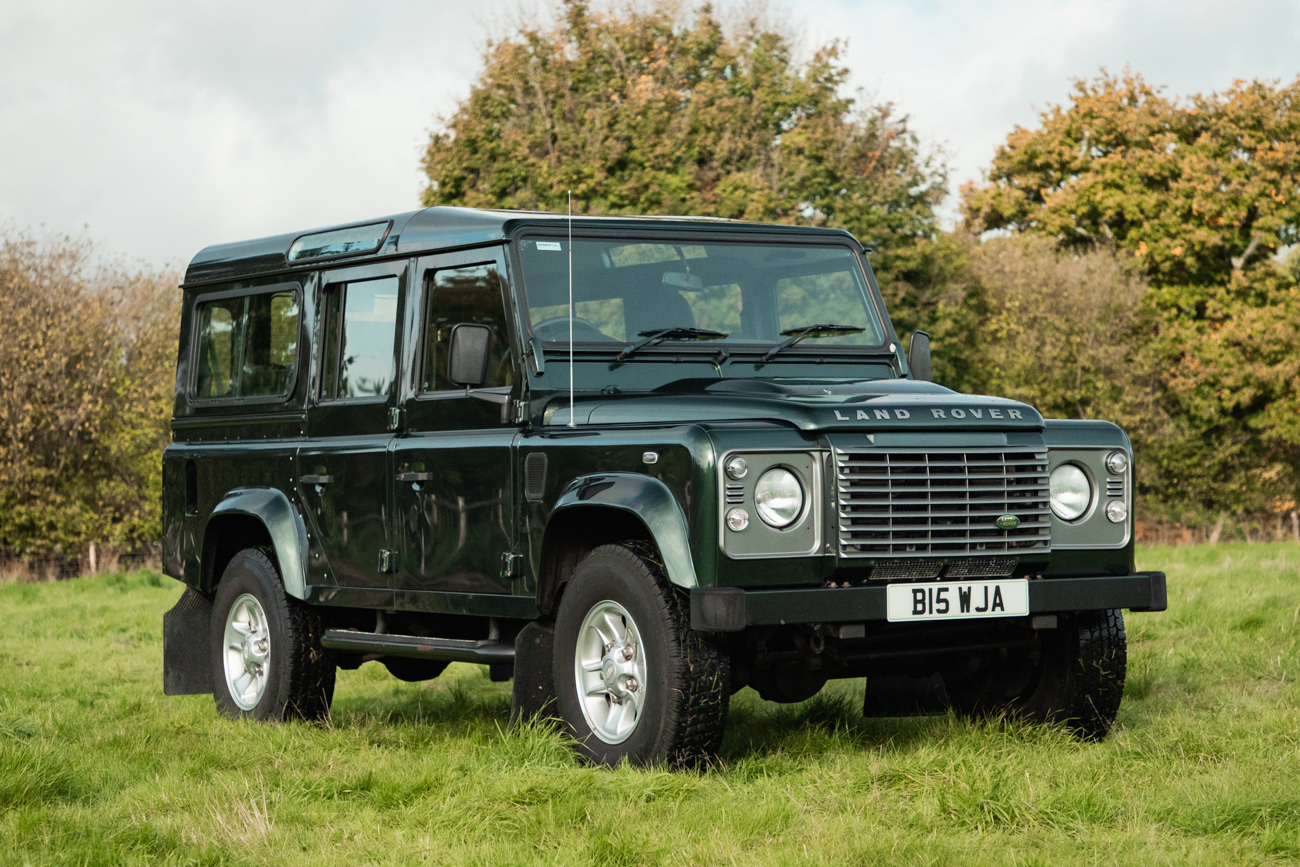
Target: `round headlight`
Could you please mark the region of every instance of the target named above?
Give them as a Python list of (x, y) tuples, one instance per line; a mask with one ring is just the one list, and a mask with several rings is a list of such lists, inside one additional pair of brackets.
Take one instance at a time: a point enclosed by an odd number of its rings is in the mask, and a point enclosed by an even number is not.
[(1107, 468), (1112, 474), (1119, 475), (1123, 474), (1128, 467), (1128, 459), (1126, 454), (1122, 452), (1117, 451), (1109, 454), (1105, 461)]
[(1052, 471), (1050, 478), (1050, 503), (1053, 513), (1062, 520), (1069, 521), (1076, 520), (1088, 510), (1092, 499), (1092, 488), (1087, 476), (1081, 468), (1073, 464), (1062, 464)]
[(798, 519), (803, 510), (804, 502), (804, 492), (801, 484), (796, 476), (788, 470), (778, 467), (769, 470), (760, 477), (755, 487), (754, 496), (757, 511), (764, 522), (777, 529), (788, 527)]

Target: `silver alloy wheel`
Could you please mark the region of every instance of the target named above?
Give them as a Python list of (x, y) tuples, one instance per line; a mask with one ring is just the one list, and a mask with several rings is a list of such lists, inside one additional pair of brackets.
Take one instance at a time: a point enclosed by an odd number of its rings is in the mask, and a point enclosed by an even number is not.
[(236, 705), (244, 711), (251, 711), (261, 701), (266, 689), (271, 650), (269, 628), (266, 615), (260, 603), (253, 595), (245, 593), (235, 599), (228, 614), (224, 634), (224, 669), (228, 691)]
[(646, 658), (638, 628), (625, 608), (611, 599), (595, 604), (586, 615), (579, 630), (575, 654), (575, 677), (579, 702), (587, 725), (598, 738), (608, 744), (618, 744), (630, 737), (640, 720), (645, 704), (645, 689), (647, 682)]

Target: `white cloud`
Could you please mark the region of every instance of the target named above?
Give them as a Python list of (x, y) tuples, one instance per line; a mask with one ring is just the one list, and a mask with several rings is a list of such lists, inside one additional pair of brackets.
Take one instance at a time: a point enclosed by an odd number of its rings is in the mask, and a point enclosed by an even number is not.
[[(90, 235), (107, 249), (159, 262), (183, 263), (203, 245), (416, 208), (421, 184), (418, 159), (436, 115), (447, 114), (469, 89), (488, 30), (499, 31), (520, 14), (518, 0), (481, 0), (474, 4), (393, 0), (378, 3), (124, 2), (10, 2), (0, 20), (0, 222)], [(955, 184), (977, 177), (1013, 125), (1035, 123), (1035, 110), (1068, 98), (1071, 78), (1129, 65), (1178, 94), (1223, 88), (1237, 78), (1293, 78), (1299, 73), (1300, 5), (1291, 0), (1242, 0), (1231, 5), (1209, 0), (1041, 0), (1037, 2), (933, 0), (826, 0), (817, 4), (787, 3), (789, 21), (801, 23), (809, 44), (847, 37), (855, 83), (911, 115), (925, 140), (946, 145)], [(529, 0), (525, 9), (549, 8), (553, 0)]]

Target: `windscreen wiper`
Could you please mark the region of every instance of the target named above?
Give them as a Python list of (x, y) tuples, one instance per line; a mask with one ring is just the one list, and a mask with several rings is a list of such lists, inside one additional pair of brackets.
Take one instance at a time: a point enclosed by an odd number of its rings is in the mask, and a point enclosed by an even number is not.
[(622, 349), (615, 357), (614, 361), (619, 362), (643, 348), (670, 339), (697, 339), (706, 340), (727, 338), (728, 333), (691, 327), (670, 327), (639, 332), (638, 336), (644, 339)]
[(835, 324), (818, 324), (781, 331), (782, 335), (788, 338), (768, 351), (762, 358), (762, 362), (768, 362), (780, 352), (808, 337), (821, 337), (863, 332), (865, 329), (861, 327)]

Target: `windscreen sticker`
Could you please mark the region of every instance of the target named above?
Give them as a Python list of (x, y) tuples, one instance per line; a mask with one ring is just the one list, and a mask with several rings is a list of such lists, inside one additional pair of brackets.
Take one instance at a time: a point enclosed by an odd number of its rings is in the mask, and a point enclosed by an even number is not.
[(539, 251), (562, 251), (562, 246), (560, 242), (550, 241), (536, 241), (536, 249)]

